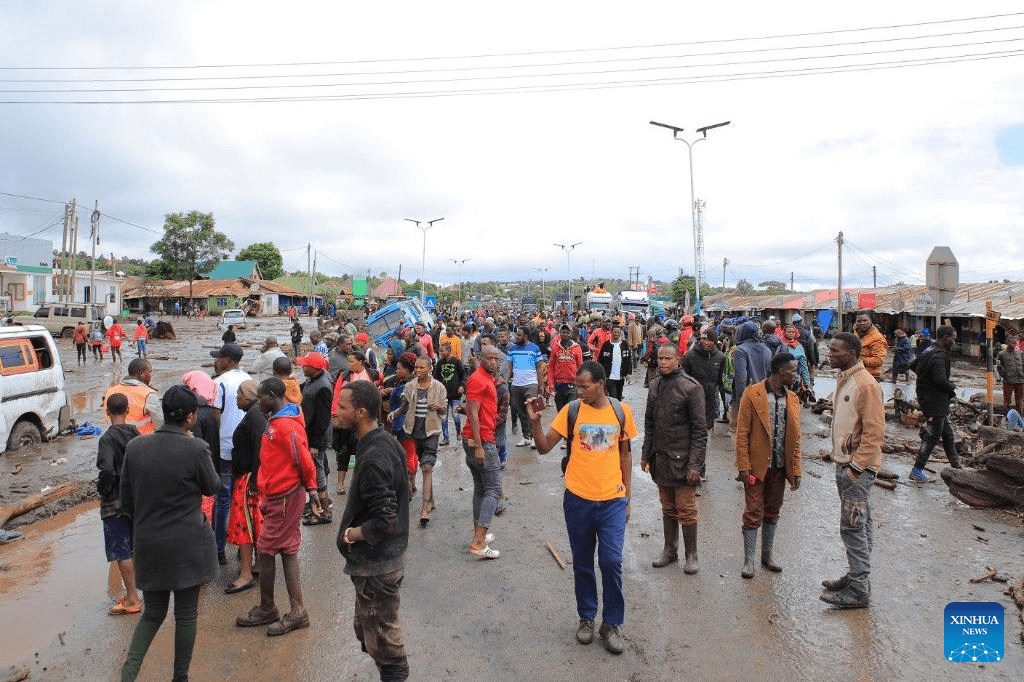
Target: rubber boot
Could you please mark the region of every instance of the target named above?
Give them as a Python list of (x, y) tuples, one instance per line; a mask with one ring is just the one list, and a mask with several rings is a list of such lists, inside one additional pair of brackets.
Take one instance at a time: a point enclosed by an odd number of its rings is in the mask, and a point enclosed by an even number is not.
[(652, 561), (652, 566), (658, 568), (676, 563), (678, 559), (679, 531), (679, 525), (676, 520), (663, 517), (664, 537), (664, 548), (660, 557)]
[(781, 572), (783, 568), (774, 562), (772, 552), (777, 523), (771, 523), (764, 521), (762, 528), (762, 542), (761, 565), (768, 570), (775, 572)]
[(699, 569), (697, 547), (697, 524), (683, 525), (682, 530), (685, 552), (684, 573), (691, 575), (698, 573)]
[(757, 528), (742, 528), (742, 533), (744, 545), (744, 562), (741, 573), (742, 578), (747, 579), (753, 578), (754, 574), (754, 560), (757, 544)]

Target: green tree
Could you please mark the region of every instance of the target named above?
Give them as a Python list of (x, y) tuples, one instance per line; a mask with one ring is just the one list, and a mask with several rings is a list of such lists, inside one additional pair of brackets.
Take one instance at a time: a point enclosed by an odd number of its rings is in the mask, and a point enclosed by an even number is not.
[(753, 291), (754, 287), (750, 282), (745, 279), (739, 279), (736, 284), (736, 293), (747, 294)]
[(256, 261), (262, 274), (265, 279), (273, 280), (283, 274), (283, 258), (280, 251), (272, 242), (253, 243), (238, 253), (237, 260), (252, 260)]
[(161, 239), (151, 246), (151, 251), (160, 256), (160, 271), (173, 279), (188, 279), (190, 285), (189, 298), (193, 296), (193, 283), (198, 274), (200, 263), (211, 269), (221, 260), (227, 257), (234, 248), (234, 243), (225, 235), (215, 229), (215, 221), (212, 213), (203, 213), (193, 210), (187, 214), (179, 213), (166, 214), (164, 227), (165, 233)]
[(770, 280), (759, 283), (758, 287), (768, 292), (784, 292), (788, 290), (788, 286), (785, 282), (774, 280)]

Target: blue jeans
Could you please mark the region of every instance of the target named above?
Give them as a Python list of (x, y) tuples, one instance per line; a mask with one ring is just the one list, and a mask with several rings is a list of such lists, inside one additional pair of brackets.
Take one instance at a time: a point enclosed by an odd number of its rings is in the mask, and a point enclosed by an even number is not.
[(870, 557), (873, 545), (873, 524), (870, 500), (870, 493), (876, 475), (870, 470), (864, 470), (855, 481), (852, 477), (852, 470), (844, 465), (836, 464), (836, 484), (841, 503), (840, 530), (841, 538), (846, 548), (849, 567), (849, 589), (859, 596), (870, 594)]
[(146, 339), (141, 338), (136, 341), (137, 351), (138, 357), (142, 357), (146, 355), (147, 349)]
[(507, 422), (503, 422), (495, 426), (495, 445), (497, 449), (500, 464), (503, 468), (506, 465), (508, 456), (507, 449)]
[(448, 400), (448, 402), (445, 416), (442, 422), (442, 434), (443, 440), (449, 440), (449, 428), (448, 424), (449, 414), (453, 417), (455, 425), (456, 437), (461, 433), (461, 420), (458, 412), (455, 412), (455, 408), (462, 402), (458, 399)]
[(232, 465), (231, 460), (222, 459), (220, 461), (220, 471), (221, 489), (217, 492), (215, 502), (215, 533), (218, 552), (225, 552), (227, 529), (231, 504), (233, 485)]
[(482, 466), (477, 464), (474, 455), (475, 451), (471, 439), (464, 438), (462, 442), (466, 456), (466, 462), (474, 479), (473, 504), (473, 516), (474, 524), (489, 528), (494, 512), (498, 505), (501, 493), (501, 475), (497, 449), (494, 443), (484, 442), (485, 459)]
[(595, 545), (597, 550), (598, 562), (601, 572), (603, 597), (602, 622), (609, 625), (621, 625), (624, 620), (624, 600), (622, 592), (622, 552), (624, 541), (628, 500), (624, 497), (601, 502), (585, 500), (566, 490), (564, 494), (563, 507), (570, 546), (572, 553), (578, 616), (582, 618), (596, 619), (598, 600), (594, 562)]

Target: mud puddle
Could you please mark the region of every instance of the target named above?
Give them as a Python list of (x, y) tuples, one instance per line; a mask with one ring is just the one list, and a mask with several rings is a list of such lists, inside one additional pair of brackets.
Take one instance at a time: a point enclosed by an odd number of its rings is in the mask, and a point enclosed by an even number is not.
[(0, 667), (23, 661), (55, 641), (74, 624), (81, 625), (81, 614), (96, 611), (96, 605), (109, 598), (108, 567), (105, 560), (98, 504), (79, 505), (75, 510), (35, 523), (22, 539), (0, 547), (0, 639), (4, 644), (0, 649)]

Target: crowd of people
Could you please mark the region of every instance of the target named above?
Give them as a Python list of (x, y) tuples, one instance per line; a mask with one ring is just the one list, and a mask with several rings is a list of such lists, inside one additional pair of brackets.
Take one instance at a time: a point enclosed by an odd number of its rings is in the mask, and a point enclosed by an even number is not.
[[(141, 356), (129, 364), (127, 377), (108, 391), (103, 403), (112, 425), (99, 441), (100, 495), (108, 561), (117, 562), (126, 590), (111, 614), (143, 613), (121, 675), (133, 680), (175, 593), (175, 680), (186, 676), (195, 636), (196, 594), (228, 561), (228, 544), (238, 547), (239, 576), (223, 590), (230, 595), (259, 588), (259, 602), (235, 620), (239, 627), (266, 626), (271, 637), (309, 626), (299, 570), (301, 527), (335, 523), (334, 502), (344, 500), (336, 540), (355, 593), (354, 634), (386, 680), (409, 677), (399, 612), (411, 503), (420, 492), (419, 524), (428, 528), (436, 505), (433, 472), (441, 448), (460, 443), (473, 480), (472, 517), (466, 526), (466, 551), (486, 562), (502, 557), (493, 524), (508, 506), (502, 483), (512, 434), (520, 435), (514, 447), (545, 453), (561, 448), (565, 487), (562, 504), (573, 561), (579, 644), (600, 638), (611, 653), (623, 652), (622, 550), (630, 511), (636, 421), (622, 389), (632, 376), (647, 389), (639, 469), (656, 483), (663, 522), (663, 550), (651, 563), (656, 569), (676, 565), (682, 551), (684, 574), (698, 573), (699, 486), (706, 480), (705, 455), (715, 423), (728, 425), (745, 499), (737, 513), (743, 547), (742, 578), (753, 579), (759, 539), (761, 568), (782, 571), (774, 546), (786, 486), (798, 490), (801, 474), (800, 405), (813, 401), (820, 343), (798, 315), (782, 326), (773, 319), (711, 324), (687, 315), (678, 323), (625, 315), (521, 314), (481, 310), (442, 313), (432, 329), (423, 323), (398, 330), (380, 350), (354, 323), (306, 336), (297, 318), (291, 329), (289, 354), (268, 336), (252, 364), (242, 369), (243, 349), (232, 339), (213, 352), (214, 374), (193, 370), (159, 399), (150, 384), (152, 365)], [(822, 600), (839, 608), (861, 608), (870, 604), (871, 486), (881, 464), (884, 418), (880, 383), (886, 348), (868, 310), (861, 312), (852, 332), (835, 332), (828, 343), (827, 363), (838, 372), (833, 400), (833, 452), (849, 572), (838, 579), (823, 580)], [(910, 368), (919, 378), (949, 373), (940, 356), (956, 333), (941, 327), (933, 352), (922, 354)], [(273, 592), (279, 554), (290, 608), (281, 614)], [(924, 459), (949, 427), (937, 419), (921, 449)], [(540, 416), (553, 401), (556, 416), (545, 428)], [(329, 449), (335, 451), (335, 484), (332, 498)], [(170, 449), (190, 454), (165, 465)], [(174, 533), (149, 535), (148, 529), (174, 526)], [(187, 537), (188, 551), (169, 551)]]

